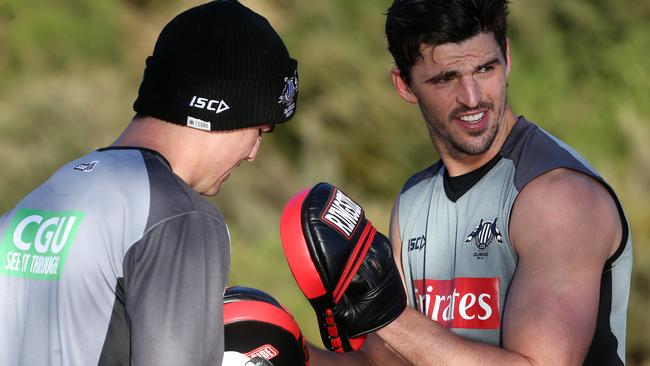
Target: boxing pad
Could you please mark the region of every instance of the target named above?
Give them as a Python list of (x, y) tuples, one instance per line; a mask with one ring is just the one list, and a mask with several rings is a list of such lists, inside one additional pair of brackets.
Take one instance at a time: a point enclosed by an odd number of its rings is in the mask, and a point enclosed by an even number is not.
[(300, 328), (290, 313), (278, 301), (268, 294), (260, 290), (239, 286), (227, 287), (224, 293), (224, 306), (223, 310), (224, 318), (225, 351), (234, 351), (243, 354), (256, 363), (248, 363), (252, 365), (262, 364), (260, 357), (269, 361), (275, 366), (309, 366), (308, 352)]
[(406, 306), (406, 295), (392, 253), (390, 241), (382, 234), (377, 231), (366, 217), (363, 208), (338, 188), (328, 183), (319, 183), (312, 188), (302, 191), (291, 198), (285, 206), (281, 220), (281, 239), (285, 255), (292, 273), (300, 288), (315, 310), (323, 343), (329, 349), (338, 353), (360, 349), (365, 340), (365, 335), (386, 325), (399, 316)]
[(260, 357), (256, 357), (252, 359), (245, 355), (238, 352), (232, 351), (225, 351), (224, 356), (222, 362), (222, 366), (274, 366), (270, 361)]

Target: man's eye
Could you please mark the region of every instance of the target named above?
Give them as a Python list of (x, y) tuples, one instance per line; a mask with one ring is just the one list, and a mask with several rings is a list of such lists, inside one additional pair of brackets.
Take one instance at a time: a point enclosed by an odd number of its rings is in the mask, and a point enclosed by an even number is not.
[(457, 77), (454, 75), (446, 75), (434, 81), (434, 84), (438, 85), (443, 84), (444, 84), (448, 83), (452, 81)]
[(490, 71), (493, 70), (493, 66), (484, 66), (477, 70), (477, 73), (485, 73)]

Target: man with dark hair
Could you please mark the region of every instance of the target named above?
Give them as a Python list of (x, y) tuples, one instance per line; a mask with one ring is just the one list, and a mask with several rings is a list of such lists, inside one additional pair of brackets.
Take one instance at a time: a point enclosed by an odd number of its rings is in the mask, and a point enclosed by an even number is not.
[(625, 363), (626, 316), (632, 263), (632, 246), (628, 224), (619, 202), (610, 186), (572, 149), (522, 116), (515, 116), (507, 102), (507, 80), (512, 66), (506, 30), (507, 0), (396, 0), (387, 13), (386, 32), (390, 49), (396, 64), (391, 73), (395, 89), (405, 101), (418, 105), (441, 160), (409, 178), (395, 202), (391, 218), (391, 240), (410, 305), (394, 322), (370, 334), (362, 350), (341, 356), (311, 348), (312, 365), (338, 364), (493, 365), (620, 365)]
[(159, 36), (151, 57), (147, 58), (145, 72), (134, 107), (137, 115), (111, 147), (101, 148), (63, 166), (0, 219), (0, 365), (221, 365), (224, 349), (223, 294), (230, 266), (230, 238), (222, 213), (199, 195), (215, 195), (236, 166), (257, 156), (263, 132), (270, 132), (275, 125), (289, 120), (295, 113), (298, 83), (296, 61), (291, 58), (282, 40), (265, 18), (233, 0), (212, 1), (183, 12), (166, 25)]

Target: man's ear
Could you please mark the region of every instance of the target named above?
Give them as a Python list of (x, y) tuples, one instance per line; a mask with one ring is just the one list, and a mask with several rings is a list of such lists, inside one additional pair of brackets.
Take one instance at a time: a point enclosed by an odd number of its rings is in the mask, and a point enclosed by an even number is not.
[(511, 60), (510, 50), (509, 46), (510, 42), (509, 38), (506, 38), (506, 78), (508, 77), (511, 70), (511, 65), (512, 67)]
[(395, 88), (399, 95), (405, 100), (410, 103), (415, 104), (419, 101), (416, 96), (412, 91), (410, 87), (407, 82), (403, 78), (399, 69), (397, 66), (393, 66), (391, 70), (391, 77)]

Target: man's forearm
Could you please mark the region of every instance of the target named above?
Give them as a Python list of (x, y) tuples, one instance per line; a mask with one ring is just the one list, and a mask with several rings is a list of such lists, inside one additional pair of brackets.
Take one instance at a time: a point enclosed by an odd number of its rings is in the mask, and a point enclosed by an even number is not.
[(529, 359), (519, 354), (497, 347), (467, 340), (455, 335), (447, 329), (424, 317), (414, 309), (408, 307), (397, 319), (387, 326), (377, 331), (377, 335), (380, 337), (404, 358), (414, 365), (418, 366), (447, 365), (531, 365), (532, 363)]
[(310, 366), (325, 366), (329, 365), (344, 366), (374, 366), (363, 353), (358, 351), (356, 352), (338, 353), (325, 350), (308, 343), (308, 347), (310, 359)]
[(371, 333), (367, 335), (366, 341), (360, 351), (343, 353), (336, 353), (317, 348), (309, 343), (310, 359), (310, 366), (329, 366), (333, 365), (340, 366), (381, 366), (385, 365), (398, 366), (407, 366), (411, 364), (398, 354), (383, 340), (375, 333)]

